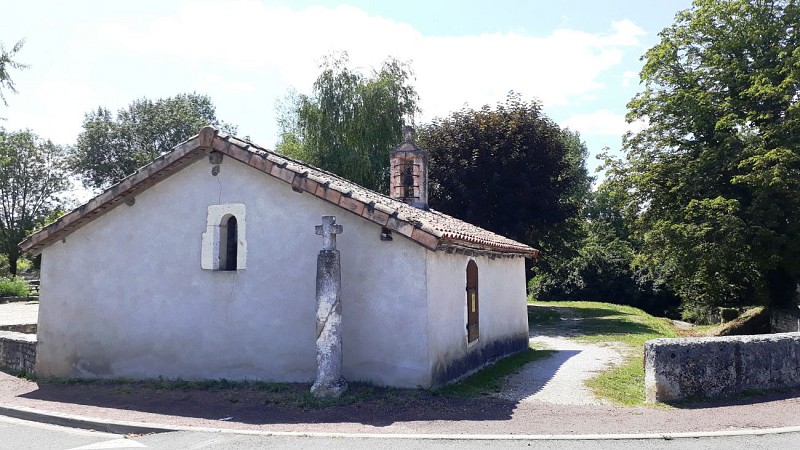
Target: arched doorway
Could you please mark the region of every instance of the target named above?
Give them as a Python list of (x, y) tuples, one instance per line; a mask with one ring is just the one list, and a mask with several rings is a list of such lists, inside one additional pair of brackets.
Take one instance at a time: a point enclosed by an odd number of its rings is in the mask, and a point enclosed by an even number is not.
[(478, 266), (472, 259), (467, 265), (466, 276), (467, 326), (468, 342), (472, 342), (478, 339), (479, 335), (479, 309), (478, 286)]

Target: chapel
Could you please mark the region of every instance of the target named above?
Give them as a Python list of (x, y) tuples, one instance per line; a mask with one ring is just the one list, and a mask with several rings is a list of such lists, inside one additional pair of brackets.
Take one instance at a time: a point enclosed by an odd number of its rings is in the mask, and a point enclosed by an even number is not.
[(538, 250), (431, 209), (428, 204), (427, 155), (414, 141), (412, 129), (391, 155), (389, 195), (371, 191), (336, 175), (206, 126), (199, 133), (20, 243), (23, 250), (42, 256), (36, 373), (42, 376), (97, 378), (156, 378), (255, 380), (282, 382), (310, 382), (315, 374), (315, 262), (323, 240), (314, 232), (323, 216), (334, 216), (342, 231), (336, 236), (341, 258), (341, 341), (345, 379), (401, 387), (433, 387), (448, 383), (501, 356), (528, 348), (525, 259), (538, 257)]

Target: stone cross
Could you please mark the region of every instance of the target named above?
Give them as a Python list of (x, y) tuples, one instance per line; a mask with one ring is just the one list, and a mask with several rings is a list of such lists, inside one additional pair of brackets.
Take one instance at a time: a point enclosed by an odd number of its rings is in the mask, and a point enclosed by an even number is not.
[(341, 224), (336, 224), (335, 216), (322, 216), (322, 225), (315, 226), (316, 234), (323, 236), (323, 250), (336, 250), (336, 234), (340, 234), (343, 232), (343, 228)]
[(335, 216), (322, 216), (322, 225), (316, 226), (316, 234), (323, 236), (323, 249), (319, 252), (317, 262), (316, 295), (317, 304), (316, 323), (317, 374), (315, 382), (311, 388), (311, 393), (316, 397), (339, 397), (347, 388), (347, 384), (342, 376), (341, 307), (340, 295), (341, 291), (341, 280), (340, 253), (336, 248), (335, 235), (344, 232), (341, 224), (335, 224)]

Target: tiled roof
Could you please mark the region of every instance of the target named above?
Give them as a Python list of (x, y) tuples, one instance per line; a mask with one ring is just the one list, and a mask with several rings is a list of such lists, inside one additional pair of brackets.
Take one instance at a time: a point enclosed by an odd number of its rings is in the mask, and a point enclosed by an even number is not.
[(25, 251), (37, 254), (46, 246), (62, 238), (120, 204), (133, 201), (136, 195), (184, 167), (216, 151), (290, 184), (293, 190), (311, 194), (402, 235), (429, 249), (481, 254), (486, 253), (493, 256), (515, 256), (538, 257), (538, 250), (434, 210), (422, 210), (367, 189), (336, 175), (225, 134), (211, 127), (205, 127), (195, 136), (189, 139), (83, 205), (77, 208), (23, 241), (19, 246)]

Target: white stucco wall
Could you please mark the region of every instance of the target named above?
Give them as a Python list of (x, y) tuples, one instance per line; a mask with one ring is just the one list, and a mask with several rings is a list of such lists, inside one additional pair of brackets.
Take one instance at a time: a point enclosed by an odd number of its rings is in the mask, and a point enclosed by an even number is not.
[[(391, 243), (379, 240), (380, 227), (312, 196), (294, 192), (290, 186), (226, 157), (217, 177), (212, 176), (209, 162), (200, 160), (137, 196), (133, 206), (120, 206), (43, 250), (37, 373), (41, 375), (84, 377), (137, 377), (257, 379), (279, 381), (312, 381), (315, 373), (315, 292), (316, 256), (322, 245), (314, 229), (324, 215), (335, 215), (345, 232), (337, 237), (342, 262), (344, 374), (346, 378), (400, 386), (425, 385), (429, 380), (426, 309), (426, 249), (396, 234)], [(209, 204), (240, 203), (246, 205), (247, 270), (224, 272), (201, 269), (201, 235), (205, 231)]]
[[(508, 351), (509, 346), (526, 347), (528, 336), (527, 305), (524, 260), (520, 258), (497, 258), (493, 260), (486, 256), (476, 257), (440, 252), (428, 252), (427, 257), (429, 319), (428, 323), (429, 345), (433, 383), (439, 384), (483, 364), (486, 359)], [(474, 260), (478, 268), (479, 330), (479, 339), (471, 343), (467, 342), (466, 268), (469, 260)]]

